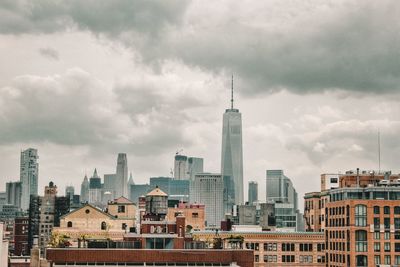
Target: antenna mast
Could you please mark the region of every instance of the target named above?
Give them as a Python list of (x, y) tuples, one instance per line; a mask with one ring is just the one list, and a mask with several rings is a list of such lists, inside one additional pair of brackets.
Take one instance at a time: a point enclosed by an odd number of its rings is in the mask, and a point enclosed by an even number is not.
[(233, 96), (233, 74), (232, 74), (231, 89), (231, 109), (233, 109), (233, 101), (234, 103)]
[(380, 132), (378, 129), (378, 162), (379, 174), (381, 170), (381, 155), (380, 140)]

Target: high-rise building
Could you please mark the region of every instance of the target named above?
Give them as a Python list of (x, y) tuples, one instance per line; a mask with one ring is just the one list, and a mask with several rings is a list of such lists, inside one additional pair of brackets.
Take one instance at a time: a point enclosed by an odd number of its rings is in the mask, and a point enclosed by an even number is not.
[(248, 200), (249, 204), (252, 204), (258, 200), (258, 183), (254, 181), (250, 181), (248, 185)]
[(128, 197), (127, 185), (128, 179), (128, 170), (127, 155), (124, 153), (120, 153), (118, 154), (117, 163), (116, 173), (115, 186), (116, 184), (115, 191), (115, 195), (118, 199), (121, 196)]
[(116, 178), (116, 174), (104, 174), (104, 181), (103, 188), (105, 192), (110, 192), (111, 194), (112, 199), (114, 199), (116, 198), (115, 191), (116, 186), (115, 184)]
[(31, 195), (29, 210), (29, 224), (28, 245), (30, 250), (33, 246), (33, 242), (35, 235), (39, 238), (38, 242), (39, 246), (42, 250), (46, 247), (50, 240), (53, 228), (59, 226), (60, 218), (63, 215), (69, 212), (69, 198), (65, 197), (57, 197), (57, 186), (51, 181), (47, 187), (46, 185), (44, 192), (44, 196), (37, 196)]
[(284, 175), (283, 170), (266, 170), (266, 198), (267, 202), (274, 202), (275, 204), (276, 227), (291, 231), (299, 230), (297, 223), (299, 219), (299, 215), (298, 204), (298, 196), (296, 191), (290, 179)]
[(98, 174), (97, 171), (97, 169), (95, 169), (93, 174), (91, 178), (89, 180), (89, 204), (91, 204), (97, 206), (101, 206), (102, 204), (102, 192), (103, 194), (101, 179)]
[(241, 114), (238, 109), (234, 109), (233, 104), (233, 77), (232, 79), (232, 90), (231, 107), (224, 112), (223, 119), (222, 142), (221, 167), (221, 171), (224, 183), (224, 208), (226, 212), (231, 211), (234, 204), (243, 204), (244, 200), (243, 193), (243, 163), (242, 140), (242, 123)]
[(30, 195), (36, 196), (38, 193), (38, 183), (39, 165), (37, 161), (39, 157), (38, 156), (37, 149), (30, 148), (21, 152), (20, 163), (20, 180), (22, 187), (21, 208), (26, 211), (29, 207)]
[(17, 208), (21, 208), (22, 187), (22, 183), (20, 182), (10, 182), (6, 183), (6, 203), (9, 204), (16, 206)]
[(196, 174), (205, 172), (204, 171), (204, 162), (203, 158), (191, 157), (189, 157), (187, 163), (187, 171), (189, 179), (193, 182)]
[(89, 201), (89, 181), (87, 175), (85, 175), (84, 179), (81, 185), (80, 198), (81, 202), (83, 202), (84, 203)]
[(133, 175), (132, 177), (132, 173), (131, 171), (129, 178), (127, 186), (128, 198), (130, 198), (131, 194), (131, 189), (133, 185), (134, 187)]
[(205, 204), (206, 224), (208, 228), (220, 228), (220, 223), (224, 218), (223, 198), (224, 186), (222, 177), (220, 174), (202, 173), (196, 175), (191, 190), (190, 194), (193, 203)]
[(174, 168), (174, 179), (181, 180), (186, 180), (189, 178), (187, 172), (187, 156), (186, 156), (178, 154), (175, 155)]
[(75, 190), (73, 186), (71, 184), (70, 186), (66, 186), (65, 191), (65, 196), (70, 199), (70, 203), (72, 204), (73, 198), (74, 198)]

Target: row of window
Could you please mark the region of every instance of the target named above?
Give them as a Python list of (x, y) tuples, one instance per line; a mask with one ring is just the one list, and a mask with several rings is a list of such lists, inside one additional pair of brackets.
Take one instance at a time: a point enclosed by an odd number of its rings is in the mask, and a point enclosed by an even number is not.
[[(298, 247), (299, 251), (313, 251), (314, 247), (312, 243), (300, 243)], [(277, 251), (278, 245), (278, 243), (263, 243), (264, 252), (265, 251)], [(281, 250), (284, 251), (295, 251), (296, 249), (295, 243), (282, 243), (281, 246)], [(260, 243), (256, 243), (247, 242), (245, 245), (247, 249), (258, 250), (260, 249)], [(318, 243), (316, 247), (317, 247), (317, 251), (323, 251), (325, 246), (323, 243)]]
[[(299, 258), (299, 262), (302, 263), (313, 263), (313, 256), (311, 255), (300, 255)], [(263, 259), (264, 259), (264, 262), (275, 263), (277, 262), (278, 258), (278, 256), (276, 255), (265, 255)], [(281, 258), (281, 262), (295, 262), (295, 255), (282, 255)], [(325, 261), (325, 257), (323, 256), (318, 256), (317, 260), (320, 264), (321, 263)], [(259, 255), (255, 255), (255, 262), (259, 262), (260, 258), (259, 259)]]

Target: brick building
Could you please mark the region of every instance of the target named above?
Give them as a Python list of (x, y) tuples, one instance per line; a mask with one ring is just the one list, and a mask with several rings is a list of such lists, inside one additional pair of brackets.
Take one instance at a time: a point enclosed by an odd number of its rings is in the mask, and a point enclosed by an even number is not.
[(187, 231), (194, 230), (204, 230), (205, 228), (205, 206), (202, 204), (192, 204), (184, 203), (180, 202), (176, 207), (172, 208), (168, 208), (167, 220), (169, 221), (173, 221), (178, 215), (183, 215), (186, 219), (186, 223)]
[(193, 232), (193, 239), (205, 242), (211, 246), (215, 246), (215, 240), (221, 239), (221, 245), (223, 249), (247, 249), (254, 250), (254, 266), (288, 266), (292, 265), (299, 266), (325, 266), (325, 241), (323, 233), (303, 232), (248, 232), (222, 231), (218, 232), (206, 231)]
[(29, 255), (28, 239), (29, 219), (28, 217), (17, 217), (16, 219), (15, 217), (14, 230), (14, 253), (12, 254), (20, 256)]

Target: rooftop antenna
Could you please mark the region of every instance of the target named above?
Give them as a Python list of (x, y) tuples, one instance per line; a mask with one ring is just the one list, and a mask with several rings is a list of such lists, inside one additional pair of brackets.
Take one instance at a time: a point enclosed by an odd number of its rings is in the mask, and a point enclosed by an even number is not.
[(232, 74), (231, 89), (231, 109), (233, 109), (233, 101), (234, 103), (233, 94), (233, 74)]
[(380, 140), (380, 132), (378, 129), (378, 173), (382, 172), (381, 171), (381, 155)]

